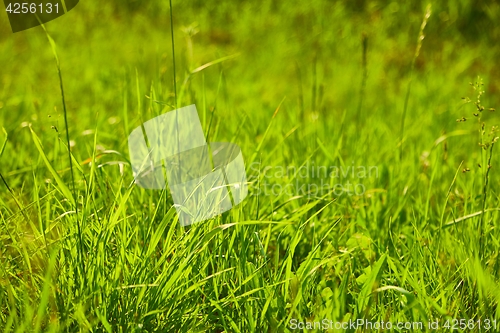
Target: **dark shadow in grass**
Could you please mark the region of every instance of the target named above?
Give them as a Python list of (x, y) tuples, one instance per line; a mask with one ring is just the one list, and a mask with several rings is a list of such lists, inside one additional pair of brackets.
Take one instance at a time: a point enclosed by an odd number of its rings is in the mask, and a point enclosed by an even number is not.
[(80, 0), (3, 0), (13, 33), (19, 32), (28, 29), (35, 27), (55, 19), (65, 14), (75, 7)]

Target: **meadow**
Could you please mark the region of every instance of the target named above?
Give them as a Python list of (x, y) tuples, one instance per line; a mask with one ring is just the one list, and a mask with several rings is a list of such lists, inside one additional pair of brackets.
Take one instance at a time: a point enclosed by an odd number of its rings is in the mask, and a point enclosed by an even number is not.
[[(0, 332), (368, 332), (377, 330), (366, 325), (384, 322), (386, 332), (500, 332), (500, 229), (500, 155), (496, 125), (500, 123), (500, 2), (483, 0), (401, 1), (356, 0), (352, 1), (227, 1), (173, 0), (171, 13), (168, 1), (81, 1), (72, 11), (42, 26), (12, 34), (5, 12), (0, 15)], [(233, 209), (207, 221), (181, 228), (169, 189), (150, 190), (134, 185), (127, 142), (130, 132), (148, 120), (179, 107), (195, 104), (208, 142), (231, 142), (240, 146), (247, 170), (248, 197)], [(364, 320), (363, 325), (341, 325)]]

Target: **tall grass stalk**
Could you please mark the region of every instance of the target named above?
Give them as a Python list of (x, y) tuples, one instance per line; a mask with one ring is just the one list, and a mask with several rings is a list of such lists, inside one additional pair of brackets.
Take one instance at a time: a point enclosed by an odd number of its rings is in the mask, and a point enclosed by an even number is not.
[[(172, 56), (173, 74), (174, 101), (173, 106), (174, 104), (174, 109), (177, 109), (178, 105), (177, 93), (176, 76), (175, 46), (174, 29), (173, 20), (173, 11), (172, 0), (169, 0), (170, 17), (171, 39)], [(177, 148), (178, 148), (177, 152), (180, 153), (180, 139), (179, 126), (178, 115), (176, 112), (175, 123), (176, 121), (177, 144)], [(180, 154), (177, 154), (178, 158), (178, 162), (179, 170), (181, 170), (181, 163)], [(166, 173), (165, 165), (163, 169), (165, 175)]]
[(359, 101), (357, 111), (357, 121), (361, 123), (361, 111), (365, 95), (366, 83), (368, 74), (367, 71), (367, 58), (368, 38), (365, 32), (362, 35), (362, 76), (360, 89), (359, 96)]
[(420, 29), (417, 42), (417, 46), (415, 50), (414, 56), (412, 60), (410, 72), (410, 77), (405, 97), (403, 112), (401, 121), (400, 132), (400, 142), (399, 140), (400, 148), (400, 162), (403, 157), (403, 149), (404, 133), (405, 121), (407, 113), (409, 98), (411, 90), (416, 60), (418, 58), (423, 42), (424, 37), (425, 39), (424, 30), (432, 12), (431, 8), (431, 4), (428, 4), (426, 10)]
[(68, 157), (70, 168), (72, 187), (73, 203), (74, 203), (77, 228), (78, 231), (79, 249), (78, 253), (82, 280), (85, 286), (87, 282), (86, 270), (84, 258), (82, 226), (79, 219), (78, 200), (78, 196), (76, 192), (72, 157), (71, 150), (67, 111), (64, 89), (62, 74), (59, 60), (56, 48), (56, 44), (49, 34), (47, 30), (43, 24), (41, 24), (50, 44), (55, 60), (57, 69), (62, 102), (64, 119), (66, 136), (66, 141), (68, 152)]
[[(475, 111), (473, 115), (477, 118), (478, 129), (480, 142), (479, 143), (481, 151), (481, 164), (477, 164), (483, 171), (483, 184), (482, 193), (481, 212), (479, 222), (479, 240), (480, 248), (479, 246), (480, 256), (483, 254), (485, 238), (485, 214), (487, 211), (486, 206), (487, 204), (488, 188), (493, 151), (493, 147), (499, 138), (495, 136), (497, 131), (497, 127), (493, 126), (490, 133), (491, 139), (487, 137), (485, 129), (486, 125), (483, 120), (483, 112), (485, 108), (481, 103), (481, 98), (484, 93), (483, 87), (484, 85), (482, 80), (479, 76), (476, 82), (471, 84), (476, 94), (476, 100), (474, 101)], [(495, 111), (491, 107), (489, 111)], [(466, 102), (471, 102), (468, 98)]]
[(486, 169), (484, 173), (483, 188), (482, 207), (481, 211), (482, 211), (480, 218), (481, 237), (480, 238), (480, 250), (483, 254), (484, 244), (484, 240), (485, 224), (484, 219), (485, 217), (487, 200), (488, 190), (489, 176), (491, 167), (491, 163), (493, 152), (493, 148), (496, 140), (492, 141), (488, 151), (489, 151), (489, 155), (487, 163), (485, 167)]
[(173, 19), (173, 15), (172, 0), (169, 0), (170, 13), (170, 17), (171, 37), (172, 54), (173, 72), (173, 76), (174, 96), (174, 107), (176, 110), (177, 106), (177, 97), (176, 76), (176, 71), (175, 50), (174, 30)]

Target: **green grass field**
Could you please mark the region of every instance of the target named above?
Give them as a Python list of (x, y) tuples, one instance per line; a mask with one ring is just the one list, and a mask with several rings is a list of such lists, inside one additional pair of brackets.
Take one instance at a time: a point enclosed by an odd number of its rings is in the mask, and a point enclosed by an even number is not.
[[(495, 1), (445, 0), (429, 4), (417, 1), (227, 1), (173, 0), (173, 16), (177, 95), (174, 90), (169, 1), (82, 1), (72, 11), (44, 25), (54, 47), (41, 26), (13, 34), (2, 6), (0, 23), (0, 332), (371, 332), (370, 323), (384, 323), (392, 332), (500, 332), (500, 191), (500, 148), (495, 144), (500, 116), (500, 3)], [(169, 190), (147, 190), (135, 185), (130, 163), (127, 139), (132, 130), (153, 117), (195, 103), (208, 141), (234, 142), (241, 148), (247, 171), (249, 195), (240, 205), (215, 218), (181, 228)], [(340, 327), (364, 319), (365, 325)], [(61, 82), (55, 55), (60, 63)]]

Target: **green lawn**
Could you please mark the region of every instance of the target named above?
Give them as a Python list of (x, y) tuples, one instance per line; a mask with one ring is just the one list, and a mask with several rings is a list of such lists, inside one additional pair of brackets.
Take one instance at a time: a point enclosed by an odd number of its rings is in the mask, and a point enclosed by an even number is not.
[[(81, 1), (72, 11), (44, 25), (55, 45), (53, 49), (42, 26), (13, 34), (3, 9), (0, 19), (0, 332), (286, 332), (290, 331), (371, 332), (370, 323), (391, 323), (394, 332), (471, 332), (500, 332), (500, 228), (500, 152), (493, 126), (500, 124), (500, 3), (495, 1), (445, 0), (430, 4), (413, 1), (230, 1), (172, 0), (175, 46), (176, 94), (174, 90), (169, 1)], [(233, 142), (241, 148), (247, 171), (249, 195), (241, 204), (215, 218), (181, 228), (169, 189), (149, 190), (135, 185), (129, 160), (128, 135), (146, 121), (178, 107), (195, 104), (208, 142)], [(363, 319), (365, 325), (340, 327)], [(323, 323), (307, 331), (305, 324)], [(54, 54), (60, 62), (61, 82)], [(398, 323), (416, 326), (397, 328)], [(70, 164), (67, 132), (72, 156)]]

